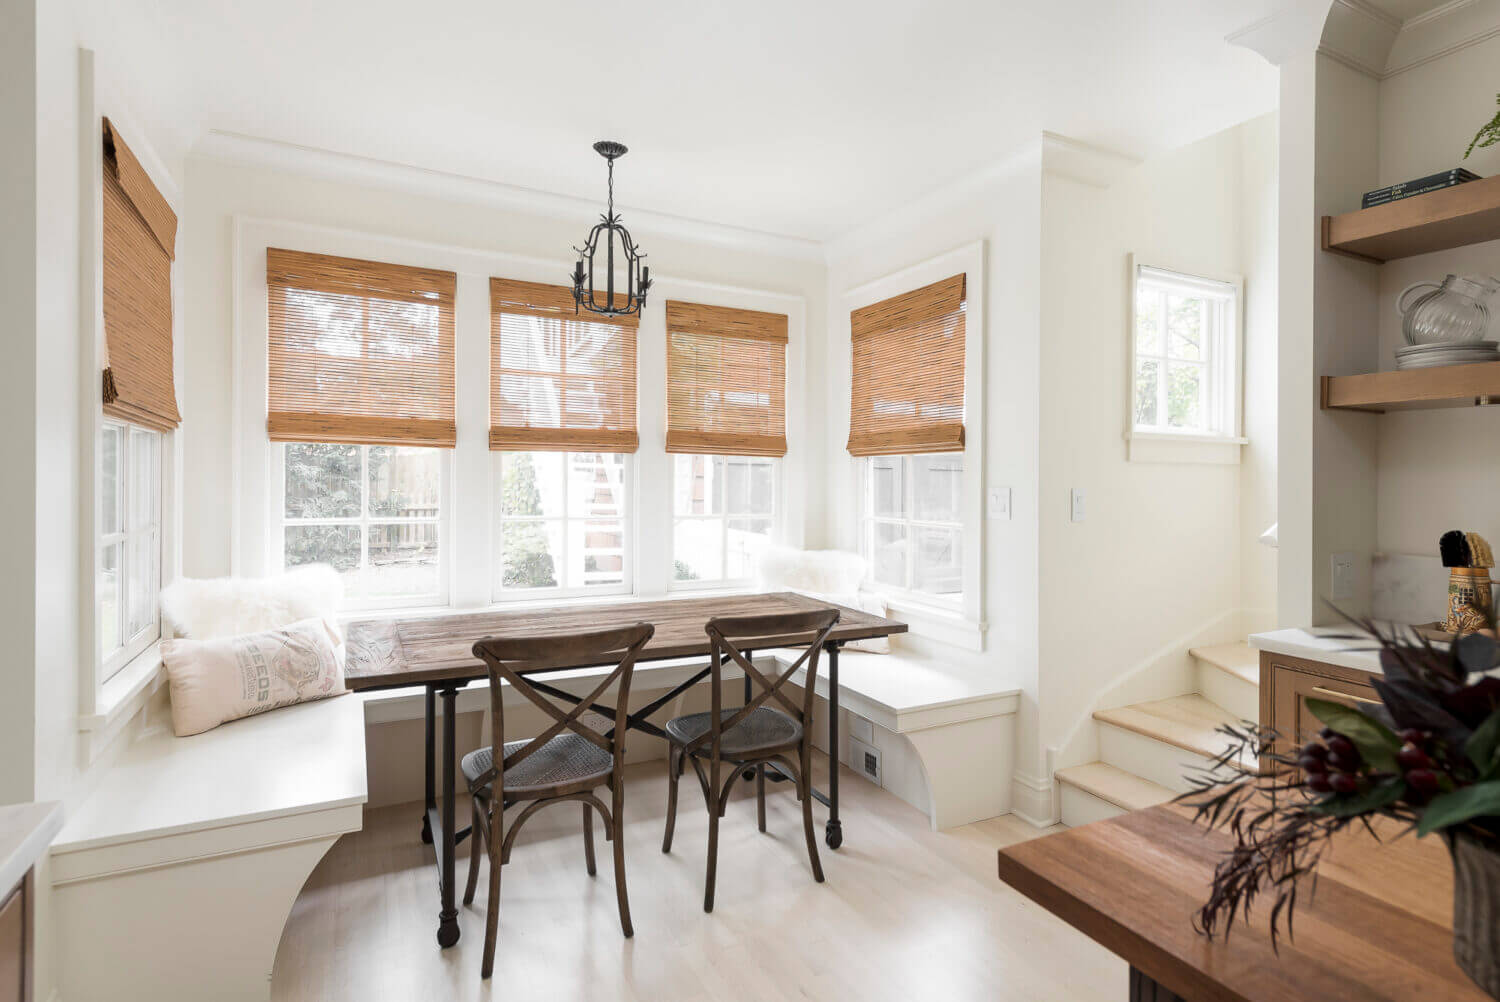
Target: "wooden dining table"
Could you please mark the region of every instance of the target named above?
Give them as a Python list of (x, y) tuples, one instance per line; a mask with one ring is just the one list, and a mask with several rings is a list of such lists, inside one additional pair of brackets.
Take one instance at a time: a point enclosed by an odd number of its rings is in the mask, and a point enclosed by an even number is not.
[[(469, 832), (456, 830), (455, 707), (457, 694), (466, 684), (489, 677), (485, 664), (471, 652), (475, 642), (487, 636), (560, 635), (646, 622), (654, 624), (655, 633), (636, 663), (707, 656), (712, 652), (704, 625), (714, 617), (761, 616), (810, 611), (832, 605), (796, 593), (774, 592), (646, 601), (571, 604), (511, 610), (360, 620), (347, 624), (345, 682), (350, 691), (372, 691), (421, 686), (425, 691), (425, 796), (421, 837), (435, 849), (440, 895), (438, 943), (445, 948), (459, 941), (455, 880), (456, 846)], [(825, 643), (828, 670), (828, 747), (836, 760), (839, 707), (838, 654), (843, 643), (907, 632), (906, 623), (839, 606), (840, 619)], [(687, 679), (628, 715), (628, 727), (663, 738), (666, 733), (649, 718), (709, 675), (713, 666), (706, 664)], [(580, 697), (535, 679), (536, 675), (606, 666), (604, 662), (561, 660), (527, 666), (534, 687), (558, 699), (578, 703)], [(831, 765), (827, 793), (815, 789), (812, 796), (830, 809), (824, 837), (830, 849), (839, 849), (844, 835), (839, 817), (838, 768)], [(442, 702), (443, 748), (436, 748), (436, 707)], [(443, 781), (440, 799), (436, 784), (439, 754)], [(750, 679), (745, 679), (745, 699), (749, 700)], [(768, 639), (768, 646), (785, 646)]]
[(1129, 1002), (1373, 1002), (1482, 1002), (1489, 999), (1455, 964), (1452, 946), (1453, 875), (1446, 848), (1437, 837), (1418, 839), (1392, 824), (1377, 839), (1358, 825), (1337, 835), (1319, 865), (1316, 888), (1304, 887), (1295, 906), (1293, 936), (1284, 931), (1273, 945), (1268, 918), (1275, 894), (1264, 894), (1246, 921), (1212, 941), (1195, 931), (1192, 918), (1207, 898), (1215, 866), (1234, 843), (1230, 834), (1196, 825), (1182, 806), (1164, 805), (1122, 815), (998, 850), (999, 878), (1130, 963)]

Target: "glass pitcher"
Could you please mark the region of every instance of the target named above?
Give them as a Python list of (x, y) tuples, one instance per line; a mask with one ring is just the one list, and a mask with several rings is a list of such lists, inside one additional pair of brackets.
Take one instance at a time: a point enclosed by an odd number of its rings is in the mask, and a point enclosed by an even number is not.
[[(1415, 283), (1402, 291), (1396, 305), (1403, 318), (1403, 334), (1408, 345), (1460, 342), (1473, 342), (1482, 340), (1488, 326), (1489, 314), (1484, 301), (1500, 289), (1500, 282), (1493, 278), (1457, 276), (1449, 273), (1441, 283), (1427, 281)], [(1411, 295), (1422, 289), (1430, 290), (1418, 295)]]

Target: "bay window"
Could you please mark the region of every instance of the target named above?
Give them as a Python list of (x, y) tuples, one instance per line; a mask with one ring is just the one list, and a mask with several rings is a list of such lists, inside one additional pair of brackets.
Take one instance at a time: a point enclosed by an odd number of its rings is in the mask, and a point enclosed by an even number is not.
[(770, 457), (724, 456), (678, 454), (673, 456), (673, 587), (719, 586), (748, 583), (754, 578), (758, 556), (770, 540), (777, 522), (777, 460)]
[(105, 420), (100, 441), (100, 531), (97, 570), (97, 626), (103, 675), (107, 679), (160, 637), (157, 595), (161, 585), (162, 543), (161, 453), (163, 436), (156, 431), (121, 422)]
[(628, 591), (631, 583), (628, 555), (629, 526), (627, 456), (621, 453), (538, 451), (498, 453), (498, 524), (493, 591), (497, 600), (555, 593), (606, 594)]

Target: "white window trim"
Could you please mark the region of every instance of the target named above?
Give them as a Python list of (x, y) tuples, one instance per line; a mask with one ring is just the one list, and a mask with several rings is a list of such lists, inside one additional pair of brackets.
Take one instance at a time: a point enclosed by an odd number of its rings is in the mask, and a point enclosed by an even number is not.
[[(1154, 463), (1189, 463), (1231, 465), (1240, 463), (1241, 446), (1249, 442), (1243, 435), (1243, 339), (1244, 276), (1175, 267), (1129, 254), (1129, 308), (1126, 327), (1127, 355), (1124, 431), (1128, 461)], [(1215, 345), (1215, 355), (1221, 362), (1212, 374), (1212, 397), (1221, 409), (1222, 433), (1176, 432), (1166, 429), (1137, 429), (1134, 423), (1138, 278), (1142, 269), (1172, 273), (1189, 286), (1196, 281), (1210, 291), (1227, 285), (1232, 289), (1231, 318), (1228, 325), (1229, 345)]]
[[(493, 535), (490, 570), (493, 603), (501, 607), (519, 602), (628, 595), (633, 594), (635, 561), (632, 505), (635, 497), (634, 454), (625, 454), (623, 494), (626, 500), (626, 508), (623, 519), (623, 562), (622, 583), (615, 585), (607, 585), (543, 588), (505, 589), (500, 582), (502, 534), (499, 530), (504, 520), (497, 505), (492, 506), (492, 516), (496, 530)], [(588, 520), (587, 516), (565, 516), (512, 519), (513, 521), (566, 522)], [(499, 483), (502, 452), (491, 452), (494, 482)], [(569, 450), (565, 455), (593, 450)], [(564, 491), (564, 506), (568, 502)]]
[[(120, 525), (114, 533), (104, 533), (101, 528), (93, 543), (100, 552), (112, 544), (121, 546), (119, 565), (117, 571), (116, 615), (122, 626), (122, 646), (106, 656), (100, 653), (100, 671), (105, 685), (128, 664), (161, 639), (162, 626), (159, 602), (153, 601), (149, 623), (134, 636), (123, 636), (123, 625), (128, 624), (132, 567), (131, 540), (145, 532), (155, 534), (157, 543), (156, 590), (160, 592), (163, 526), (162, 519), (164, 479), (161, 468), (168, 443), (163, 433), (116, 418), (101, 419), (101, 442), (104, 426), (111, 425), (121, 429), (116, 484)], [(131, 529), (131, 504), (135, 491), (133, 429), (138, 429), (156, 436), (157, 458), (156, 509), (148, 529)], [(96, 624), (102, 608), (101, 597), (96, 595)], [(96, 554), (95, 574), (103, 567)], [(102, 462), (102, 445), (98, 455)]]
[[(79, 428), (86, 431), (79, 470), (79, 537), (89, 545), (80, 547), (78, 693), (78, 727), (89, 735), (85, 755), (91, 761), (98, 756), (165, 680), (157, 643), (150, 644), (107, 676), (98, 636), (100, 548), (102, 521), (102, 486), (99, 475), (104, 418), (100, 394), (102, 373), (107, 355), (103, 317), (103, 153), (98, 124), (106, 114), (130, 138), (132, 150), (168, 204), (181, 216), (182, 194), (149, 140), (149, 133), (121, 102), (114, 90), (99, 80), (93, 50), (79, 49), (79, 81), (83, 104), (80, 143), (91, 152), (82, 169), (89, 174), (80, 203), (80, 281), (78, 342)], [(164, 587), (181, 575), (183, 441), (179, 431), (161, 433), (161, 557), (159, 586)], [(171, 268), (174, 359), (182, 359), (184, 294), (179, 262)], [(174, 373), (174, 392), (182, 400), (181, 365)]]
[[(451, 504), (444, 505), (449, 530), (448, 609), (505, 608), (573, 600), (557, 593), (512, 595), (497, 603), (492, 570), (498, 522), (493, 502), (498, 467), (488, 446), (490, 312), (488, 282), (491, 275), (554, 284), (572, 268), (571, 260), (529, 257), (284, 220), (234, 216), (232, 304), (231, 574), (247, 576), (265, 575), (281, 565), (272, 517), (281, 481), (266, 430), (267, 394), (265, 249), (277, 246), (340, 256), (393, 261), (456, 272), (456, 396), (458, 439), (451, 457)], [(672, 569), (671, 456), (665, 452), (665, 308), (647, 307), (638, 330), (638, 423), (641, 446), (630, 461), (627, 545), (633, 570), (633, 592), (612, 597), (590, 588), (582, 600), (628, 600), (687, 594), (670, 588)], [(791, 547), (802, 546), (806, 483), (809, 476), (805, 408), (805, 299), (801, 295), (688, 280), (653, 273), (653, 302), (660, 305), (670, 298), (721, 306), (784, 313), (789, 319), (786, 398), (789, 451), (781, 461), (780, 509), (773, 539)]]
[[(757, 579), (756, 575), (735, 578), (723, 577), (717, 579), (681, 581), (675, 580), (675, 527), (678, 520), (716, 520), (720, 522), (723, 545), (722, 558), (726, 567), (728, 559), (728, 525), (731, 520), (764, 518), (768, 516), (763, 515), (727, 512), (727, 502), (724, 513), (717, 515), (678, 515), (675, 509), (675, 461), (669, 458), (672, 479), (671, 492), (673, 533), (671, 539), (674, 563), (672, 576), (668, 582), (668, 591), (673, 592), (709, 593), (748, 590), (753, 587)], [(783, 461), (781, 457), (771, 457), (773, 482), (772, 491), (772, 528), (766, 542), (775, 545), (783, 545), (785, 522), (783, 514), (784, 504), (784, 478), (782, 474)], [(733, 454), (716, 453), (711, 455), (729, 460)], [(727, 471), (721, 488), (727, 492)]]
[[(452, 450), (442, 449), (440, 454), (439, 515), (437, 520), (438, 534), (438, 568), (439, 590), (434, 593), (376, 597), (346, 596), (345, 607), (353, 612), (410, 607), (441, 607), (447, 605), (451, 580), (449, 530), (452, 484)], [(276, 442), (271, 450), (271, 479), (274, 486), (269, 498), (272, 508), (267, 517), (272, 530), (269, 534), (271, 550), (268, 556), (270, 566), (278, 572), (289, 568), (284, 568), (285, 493), (285, 442)], [(361, 513), (357, 519), (323, 519), (305, 520), (307, 524), (336, 524), (357, 525), (361, 533), (363, 554), (367, 546), (368, 530), (372, 524), (399, 524), (404, 520), (391, 518), (371, 518), (368, 513), (367, 448), (361, 458)]]
[(830, 323), (830, 380), (842, 380), (841, 392), (830, 394), (829, 447), (842, 451), (846, 462), (831, 507), (854, 514), (835, 525), (840, 547), (859, 553), (861, 473), (859, 459), (844, 452), (847, 438), (851, 340), (849, 314), (854, 310), (963, 272), (966, 277), (965, 400), (964, 481), (961, 504), (964, 556), (962, 597), (954, 603), (866, 582), (863, 588), (884, 598), (892, 614), (909, 619), (910, 632), (975, 651), (984, 649), (984, 588), (986, 549), (986, 527), (984, 518), (986, 401), (984, 395), (986, 308), (986, 244), (981, 239), (845, 291), (836, 315)]

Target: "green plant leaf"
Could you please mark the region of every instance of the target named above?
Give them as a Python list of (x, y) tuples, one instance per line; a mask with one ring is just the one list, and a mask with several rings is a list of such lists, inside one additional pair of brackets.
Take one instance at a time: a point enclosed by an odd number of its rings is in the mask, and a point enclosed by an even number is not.
[(1474, 731), (1465, 744), (1465, 753), (1478, 770), (1482, 779), (1489, 779), (1500, 765), (1497, 755), (1500, 750), (1500, 712), (1493, 713)]
[(1308, 708), (1322, 723), (1352, 740), (1366, 762), (1380, 771), (1397, 772), (1395, 753), (1402, 747), (1398, 736), (1383, 724), (1360, 711), (1336, 702), (1310, 698), (1305, 701)]
[(1338, 817), (1352, 817), (1373, 812), (1398, 800), (1406, 791), (1406, 783), (1398, 777), (1392, 777), (1377, 784), (1363, 793), (1348, 795), (1334, 795), (1308, 808), (1310, 813)]
[(1418, 836), (1424, 836), (1433, 831), (1449, 828), (1478, 817), (1500, 816), (1500, 781), (1492, 781), (1461, 788), (1435, 798), (1424, 810), (1417, 826)]

